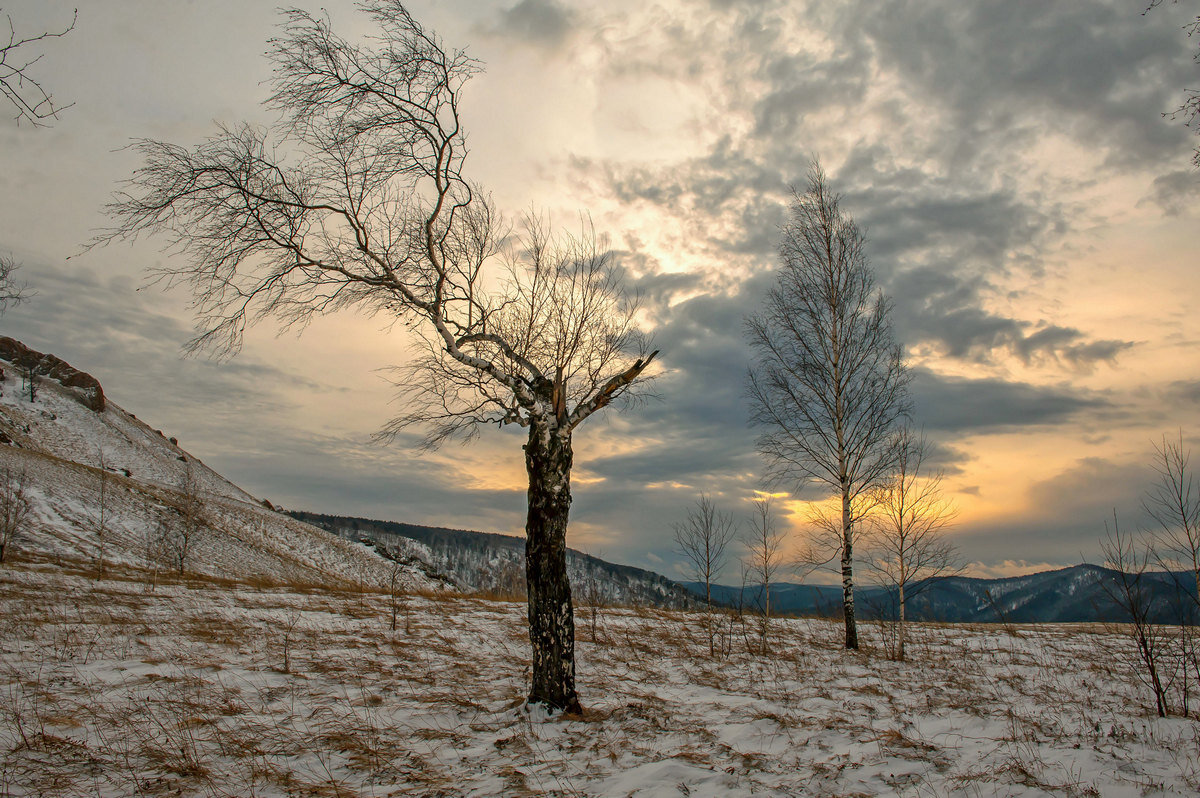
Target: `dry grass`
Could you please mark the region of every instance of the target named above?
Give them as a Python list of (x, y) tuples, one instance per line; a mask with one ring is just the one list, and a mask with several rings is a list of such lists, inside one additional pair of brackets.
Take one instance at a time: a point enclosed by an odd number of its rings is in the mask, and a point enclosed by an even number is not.
[(528, 668), (523, 605), (464, 597), (404, 596), (408, 626), (391, 632), (389, 600), (384, 594), (180, 581), (148, 591), (143, 581), (118, 574), (99, 582), (83, 572), (34, 563), (0, 571), (0, 796), (215, 796), (578, 795), (636, 794), (781, 795), (1102, 795), (1113, 791), (1189, 794), (1200, 788), (1200, 733), (1196, 720), (1151, 718), (1113, 653), (1122, 640), (1094, 627), (1021, 627), (1015, 636), (994, 627), (914, 626), (908, 663), (891, 662), (869, 648), (853, 654), (838, 648), (838, 625), (824, 621), (780, 620), (772, 630), (768, 657), (758, 655), (754, 635), (730, 634), (725, 656), (711, 660), (701, 615), (625, 608), (600, 610), (595, 638), (581, 636), (578, 646), (580, 685), (587, 708), (582, 717), (545, 720), (522, 709)]

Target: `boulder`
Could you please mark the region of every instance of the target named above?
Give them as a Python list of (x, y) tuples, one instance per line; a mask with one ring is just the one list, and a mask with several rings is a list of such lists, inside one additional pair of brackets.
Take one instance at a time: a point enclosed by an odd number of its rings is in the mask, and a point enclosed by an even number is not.
[(9, 362), (19, 369), (31, 369), (35, 375), (55, 380), (65, 387), (85, 406), (97, 413), (102, 412), (106, 406), (103, 390), (98, 380), (91, 375), (76, 369), (54, 355), (37, 352), (14, 339), (0, 336), (0, 358)]

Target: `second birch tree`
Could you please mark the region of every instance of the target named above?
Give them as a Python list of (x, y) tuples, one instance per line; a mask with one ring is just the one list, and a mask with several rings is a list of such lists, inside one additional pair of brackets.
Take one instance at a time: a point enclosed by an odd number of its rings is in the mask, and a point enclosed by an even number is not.
[(752, 422), (764, 429), (757, 446), (767, 461), (769, 476), (778, 483), (826, 485), (840, 500), (840, 552), (846, 649), (858, 649), (854, 602), (853, 549), (856, 524), (871, 490), (890, 474), (897, 456), (892, 433), (907, 410), (907, 373), (890, 325), (888, 300), (876, 286), (864, 249), (864, 238), (854, 221), (840, 210), (840, 197), (831, 191), (819, 163), (813, 162), (806, 192), (794, 191), (790, 218), (782, 234), (779, 280), (768, 294), (761, 310), (747, 319), (746, 333), (756, 356), (747, 380)]

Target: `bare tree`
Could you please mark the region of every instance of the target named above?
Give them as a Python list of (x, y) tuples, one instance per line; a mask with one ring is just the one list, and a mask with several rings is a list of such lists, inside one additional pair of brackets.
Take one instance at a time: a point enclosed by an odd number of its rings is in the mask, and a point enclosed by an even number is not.
[(773, 516), (770, 498), (760, 498), (754, 502), (754, 510), (744, 542), (747, 548), (746, 566), (749, 579), (761, 592), (760, 610), (761, 614), (760, 641), (760, 652), (765, 655), (768, 650), (768, 636), (771, 614), (771, 587), (783, 562), (783, 551), (784, 531), (778, 527)]
[(48, 31), (29, 36), (19, 35), (10, 15), (4, 15), (11, 33), (8, 40), (0, 46), (0, 94), (7, 99), (16, 111), (16, 122), (26, 121), (36, 126), (44, 126), (61, 111), (73, 104), (63, 106), (56, 103), (53, 97), (30, 72), (43, 56), (43, 52), (34, 54), (40, 42), (65, 36), (74, 29), (78, 13), (76, 9), (69, 25), (59, 31)]
[(19, 535), (24, 531), (30, 520), (32, 508), (28, 493), (28, 479), (25, 471), (14, 472), (6, 465), (0, 477), (0, 563), (4, 563), (6, 556), (10, 556)]
[(715, 639), (712, 621), (712, 586), (725, 565), (727, 547), (737, 534), (737, 527), (732, 515), (718, 510), (709, 495), (702, 494), (683, 522), (674, 525), (674, 536), (677, 552), (685, 559), (692, 580), (703, 584), (705, 591), (705, 622), (710, 648), (710, 656), (715, 656)]
[(873, 489), (874, 512), (868, 527), (866, 564), (876, 583), (885, 588), (889, 601), (894, 595), (896, 632), (895, 659), (905, 660), (905, 630), (907, 602), (922, 592), (937, 578), (960, 573), (962, 569), (954, 545), (945, 538), (944, 532), (955, 516), (954, 508), (941, 494), (942, 471), (929, 472), (924, 468), (929, 446), (925, 437), (906, 425), (896, 433), (897, 465), (889, 480)]
[(399, 551), (395, 551), (391, 556), (391, 565), (389, 573), (388, 588), (390, 615), (390, 628), (393, 633), (397, 630), (397, 619), (400, 606), (403, 603), (406, 610), (406, 619), (405, 634), (411, 632), (407, 610), (407, 602), (400, 601), (405, 589), (401, 578), (403, 571), (403, 564), (401, 560)]
[(0, 315), (2, 315), (11, 307), (18, 305), (32, 297), (33, 293), (25, 282), (18, 279), (16, 273), (21, 267), (11, 255), (0, 256)]
[(110, 490), (108, 486), (109, 476), (108, 467), (103, 450), (98, 450), (98, 483), (97, 506), (93, 516), (93, 530), (95, 537), (95, 559), (97, 576), (104, 577), (106, 569), (106, 554), (109, 532)]
[(1191, 451), (1186, 447), (1182, 429), (1174, 441), (1164, 435), (1160, 445), (1155, 445), (1154, 468), (1156, 479), (1143, 497), (1143, 507), (1154, 524), (1149, 534), (1155, 562), (1175, 588), (1169, 604), (1175, 619), (1182, 713), (1187, 715), (1189, 705), (1189, 689), (1193, 683), (1200, 686), (1200, 639), (1196, 631), (1200, 610), (1200, 489), (1190, 463)]
[(1150, 546), (1140, 547), (1133, 535), (1122, 533), (1114, 510), (1113, 526), (1110, 530), (1106, 523), (1106, 537), (1100, 543), (1101, 552), (1107, 566), (1115, 571), (1114, 580), (1101, 583), (1113, 604), (1117, 607), (1126, 623), (1123, 627), (1134, 644), (1136, 655), (1132, 667), (1139, 679), (1153, 693), (1158, 717), (1166, 717), (1170, 711), (1169, 691), (1171, 676), (1171, 637), (1167, 627), (1154, 622), (1158, 609), (1149, 574), (1149, 565), (1154, 560)]
[(585, 572), (578, 584), (580, 595), (580, 603), (585, 609), (585, 621), (590, 641), (594, 643), (598, 642), (599, 612), (606, 601), (606, 597), (600, 577), (595, 568), (585, 561)]
[(1156, 480), (1143, 499), (1143, 507), (1157, 527), (1153, 533), (1156, 558), (1160, 565), (1174, 576), (1180, 572), (1186, 572), (1194, 583), (1184, 589), (1196, 606), (1200, 608), (1200, 486), (1190, 465), (1190, 449), (1185, 448), (1183, 435), (1181, 430), (1176, 440), (1170, 440), (1164, 434), (1161, 445), (1156, 444), (1154, 466)]
[(840, 209), (840, 198), (829, 189), (821, 165), (814, 161), (809, 171), (807, 192), (794, 191), (791, 212), (780, 246), (781, 269), (778, 281), (767, 295), (762, 311), (747, 318), (746, 333), (756, 356), (747, 380), (752, 422), (768, 429), (757, 441), (773, 482), (826, 485), (840, 498), (839, 538), (846, 648), (858, 648), (853, 589), (854, 533), (872, 489), (888, 476), (896, 460), (892, 431), (907, 410), (907, 373), (889, 321), (890, 304), (877, 288), (864, 251), (864, 239), (856, 224)]
[(28, 360), (18, 367), (22, 376), (23, 384), (23, 392), (27, 392), (30, 403), (35, 403), (37, 394), (37, 363), (32, 360)]
[[(480, 424), (516, 424), (528, 429), (525, 456), (529, 481), (526, 558), (533, 679), (528, 701), (570, 711), (580, 710), (575, 684), (573, 608), (565, 561), (574, 432), (585, 419), (630, 392), (658, 353), (646, 351), (634, 325), (635, 304), (622, 293), (609, 253), (586, 224), (580, 235), (557, 240), (540, 220), (527, 220), (522, 237), (510, 237), (486, 196), (465, 177), (466, 144), (460, 113), (463, 85), (480, 67), (462, 51), (448, 50), (396, 0), (365, 0), (360, 5), (379, 29), (367, 45), (346, 41), (331, 30), (328, 20), (296, 9), (283, 11), (282, 33), (268, 44), (274, 73), (269, 104), (281, 118), (274, 128), (230, 127), (191, 149), (151, 140), (135, 144), (146, 161), (109, 208), (118, 224), (96, 243), (157, 232), (179, 256), (156, 272), (163, 281), (191, 288), (200, 331), (191, 348), (234, 353), (246, 325), (273, 317), (283, 325), (302, 325), (316, 315), (351, 307), (396, 318), (415, 333), (420, 351), (407, 367), (409, 412), (385, 427), (384, 438), (417, 423), (427, 428), (429, 447), (457, 435), (471, 436)], [(490, 277), (491, 263), (507, 259), (506, 273)]]
[(185, 469), (180, 478), (176, 492), (173, 498), (174, 510), (173, 516), (167, 523), (163, 544), (171, 564), (180, 576), (184, 575), (188, 564), (207, 531), (203, 515), (204, 502), (190, 457), (185, 464)]
[(153, 525), (147, 526), (143, 540), (143, 555), (151, 580), (151, 590), (156, 590), (161, 566), (170, 561), (168, 549), (168, 542), (171, 532), (170, 521), (164, 516), (160, 515)]

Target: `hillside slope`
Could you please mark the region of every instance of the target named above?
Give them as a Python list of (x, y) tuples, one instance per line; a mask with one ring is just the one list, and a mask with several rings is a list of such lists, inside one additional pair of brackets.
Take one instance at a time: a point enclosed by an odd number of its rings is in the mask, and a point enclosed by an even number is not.
[[(189, 470), (201, 503), (202, 532), (186, 562), (187, 571), (228, 578), (339, 585), (383, 585), (389, 583), (393, 565), (373, 551), (276, 512), (208, 467), (169, 438), (105, 398), (99, 382), (50, 355), (36, 352), (9, 338), (0, 338), (0, 477), (25, 475), (32, 507), (31, 521), (12, 546), (13, 556), (119, 567), (147, 568), (162, 557), (152, 555), (148, 543), (161, 521), (178, 517), (184, 496), (179, 492)], [(398, 584), (409, 589), (443, 589), (447, 582), (410, 562), (399, 567)]]
[[(398, 547), (400, 551), (419, 557), (450, 578), (462, 591), (518, 595), (524, 592), (524, 539), (514, 536), (304, 512), (292, 512), (294, 517), (356, 542), (367, 541), (384, 548)], [(642, 605), (669, 608), (685, 608), (697, 604), (683, 586), (656, 573), (631, 566), (612, 563), (568, 548), (567, 566), (577, 605), (595, 602), (624, 605)]]

